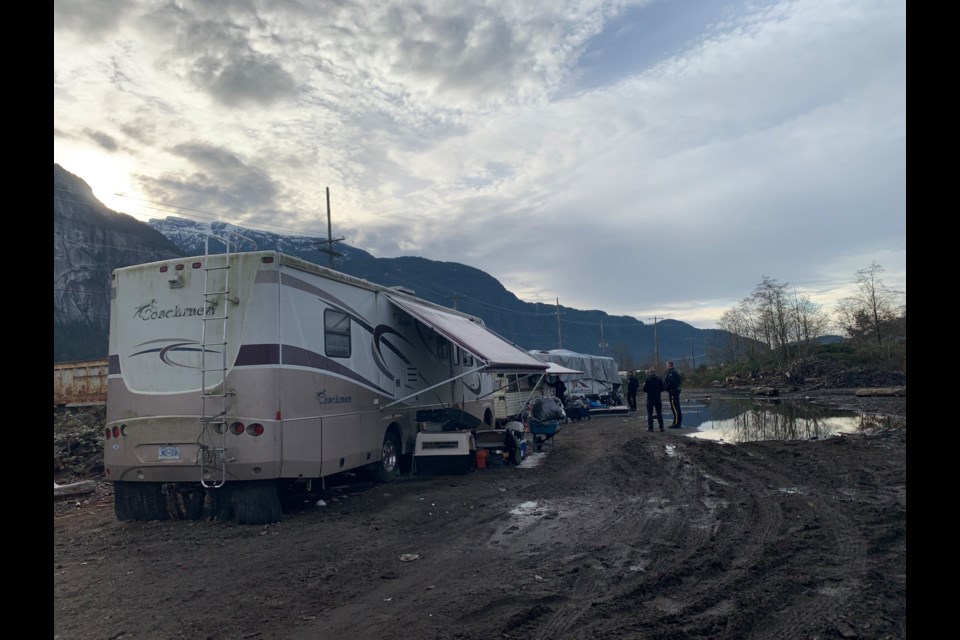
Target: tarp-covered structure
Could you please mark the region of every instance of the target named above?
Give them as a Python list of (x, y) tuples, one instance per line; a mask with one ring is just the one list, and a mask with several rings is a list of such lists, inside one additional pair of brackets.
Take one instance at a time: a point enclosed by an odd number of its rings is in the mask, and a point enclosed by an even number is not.
[[(531, 350), (527, 353), (543, 362), (555, 363), (568, 368), (583, 372), (579, 374), (564, 374), (557, 376), (565, 382), (567, 395), (596, 395), (600, 396), (610, 394), (622, 384), (618, 365), (612, 357), (584, 354), (562, 349), (552, 350)], [(548, 375), (551, 380), (555, 378)]]

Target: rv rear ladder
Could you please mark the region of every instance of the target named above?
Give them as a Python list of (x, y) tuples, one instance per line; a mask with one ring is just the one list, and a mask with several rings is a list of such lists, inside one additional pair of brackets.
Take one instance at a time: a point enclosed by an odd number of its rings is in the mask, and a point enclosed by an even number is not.
[[(226, 480), (228, 419), (227, 415), (231, 407), (227, 403), (228, 397), (236, 395), (234, 391), (227, 388), (228, 354), (228, 332), (229, 318), (228, 303), (239, 304), (239, 299), (231, 296), (231, 255), (236, 251), (239, 241), (253, 242), (232, 232), (225, 238), (207, 236), (205, 245), (203, 307), (201, 341), (201, 430), (199, 459), (201, 483), (204, 487), (217, 488), (223, 486)], [(225, 246), (223, 254), (210, 253), (210, 239), (219, 240)]]

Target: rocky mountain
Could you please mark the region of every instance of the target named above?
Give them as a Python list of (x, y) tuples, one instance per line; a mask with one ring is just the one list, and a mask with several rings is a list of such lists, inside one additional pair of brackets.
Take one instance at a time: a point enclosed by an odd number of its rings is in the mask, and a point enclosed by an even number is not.
[[(627, 316), (612, 316), (600, 310), (583, 310), (522, 301), (486, 272), (459, 263), (436, 261), (418, 257), (381, 258), (339, 242), (332, 264), (339, 271), (383, 285), (408, 287), (422, 298), (481, 317), (490, 329), (525, 349), (552, 349), (560, 347), (578, 352), (616, 357), (622, 369), (639, 367), (673, 358), (683, 369), (708, 364), (712, 353), (729, 337), (725, 331), (698, 329), (680, 321), (664, 320), (654, 326)], [(54, 283), (55, 361), (106, 357), (110, 274), (114, 268), (172, 257), (204, 254), (207, 237), (221, 235), (228, 227), (252, 241), (249, 248), (274, 249), (329, 267), (330, 256), (322, 251), (326, 238), (274, 234), (218, 222), (206, 223), (175, 217), (150, 220), (149, 224), (105, 208), (82, 180), (54, 164)], [(210, 242), (211, 251), (221, 250), (216, 242)]]
[(54, 311), (54, 362), (106, 357), (111, 272), (115, 268), (183, 255), (180, 249), (161, 233), (130, 216), (111, 211), (95, 198), (90, 188), (83, 180), (54, 163), (54, 227), (53, 231)]

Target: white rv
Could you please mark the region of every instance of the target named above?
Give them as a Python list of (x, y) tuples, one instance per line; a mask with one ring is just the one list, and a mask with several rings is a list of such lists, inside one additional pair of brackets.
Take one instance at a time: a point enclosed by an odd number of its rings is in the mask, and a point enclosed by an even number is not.
[(282, 514), (277, 492), (279, 484), (305, 482), (364, 467), (383, 482), (409, 467), (417, 438), (417, 410), (460, 409), (489, 426), (494, 426), (493, 378), (496, 373), (532, 374), (544, 371), (548, 366), (489, 331), (478, 318), (419, 299), (402, 290), (380, 286), (274, 251), (237, 252), (228, 238), (225, 252), (170, 260), (116, 269), (112, 276), (106, 435), (104, 462), (106, 478), (114, 483), (116, 516), (120, 521), (216, 516), (251, 524), (277, 521)]

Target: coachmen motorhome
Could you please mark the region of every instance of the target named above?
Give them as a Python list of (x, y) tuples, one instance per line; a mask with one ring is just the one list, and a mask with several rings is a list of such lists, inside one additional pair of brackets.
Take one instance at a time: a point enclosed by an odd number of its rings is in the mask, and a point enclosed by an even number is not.
[(495, 423), (494, 374), (542, 374), (549, 366), (487, 330), (481, 319), (275, 251), (237, 251), (233, 239), (224, 239), (225, 253), (211, 253), (208, 240), (206, 255), (119, 268), (112, 275), (106, 434), (104, 462), (106, 479), (114, 483), (116, 518), (123, 520), (215, 517), (250, 524), (274, 522), (281, 518), (280, 483), (308, 483), (344, 471), (366, 469), (379, 481), (388, 481), (412, 465), (418, 430), (417, 411), (457, 409), (490, 429)]

